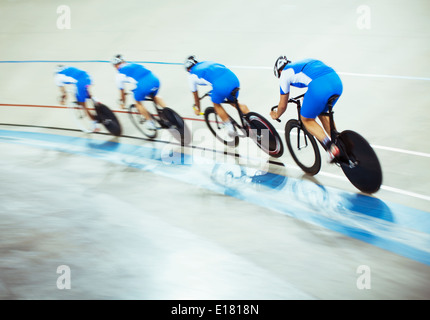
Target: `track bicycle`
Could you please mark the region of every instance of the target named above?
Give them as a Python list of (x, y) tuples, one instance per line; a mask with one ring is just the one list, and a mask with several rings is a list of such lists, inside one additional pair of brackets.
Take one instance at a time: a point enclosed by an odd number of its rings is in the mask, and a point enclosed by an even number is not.
[[(331, 141), (340, 149), (340, 155), (334, 159), (334, 163), (341, 167), (345, 175), (348, 179), (356, 188), (365, 193), (374, 193), (379, 190), (382, 183), (382, 171), (380, 163), (375, 152), (368, 142), (359, 134), (351, 130), (346, 130), (339, 133), (335, 127), (333, 105), (340, 96), (334, 95), (327, 100), (328, 113), (321, 114), (329, 117)], [(300, 99), (304, 97), (304, 94), (288, 100), (297, 105), (297, 119), (290, 119), (285, 126), (285, 137), (288, 148), (296, 164), (307, 174), (314, 175), (320, 171), (321, 165), (321, 157), (317, 142), (317, 140), (308, 132), (300, 118), (301, 103)], [(275, 105), (272, 110), (277, 109)]]
[(158, 106), (155, 102), (153, 97), (147, 97), (144, 101), (152, 101), (156, 114), (150, 114), (152, 120), (156, 123), (156, 127), (150, 126), (147, 120), (139, 111), (136, 104), (131, 104), (128, 108), (130, 117), (132, 122), (141, 133), (151, 140), (156, 138), (160, 129), (167, 129), (173, 136), (177, 140), (183, 145), (189, 145), (191, 142), (191, 132), (182, 117), (177, 112), (172, 109), (167, 107), (163, 108)]
[[(205, 109), (204, 116), (206, 124), (213, 135), (221, 142), (228, 146), (237, 147), (239, 143), (239, 138), (248, 137), (252, 139), (256, 143), (259, 148), (271, 156), (277, 158), (281, 157), (283, 155), (284, 149), (282, 141), (277, 131), (269, 121), (259, 114), (255, 112), (250, 112), (244, 115), (239, 106), (238, 100), (235, 98), (230, 100), (226, 100), (221, 104), (232, 104), (236, 109), (240, 119), (240, 124), (233, 119), (230, 115), (228, 115), (230, 120), (233, 125), (235, 133), (232, 137), (229, 135), (222, 120), (216, 112), (214, 107), (208, 107)], [(239, 88), (235, 88), (231, 93), (231, 97), (235, 97)], [(199, 98), (200, 100), (211, 95), (211, 90)]]
[[(122, 134), (122, 128), (120, 122), (110, 108), (100, 102), (94, 100), (91, 98), (86, 100), (87, 104), (89, 103), (93, 106), (88, 109), (96, 111), (95, 119), (105, 127), (112, 135), (119, 136)], [(85, 110), (76, 100), (73, 99), (68, 101), (67, 108), (70, 110), (75, 121), (80, 130), (87, 133), (90, 133), (94, 132), (94, 121), (90, 118)], [(76, 96), (74, 88), (68, 87), (67, 91), (70, 97), (74, 97)]]

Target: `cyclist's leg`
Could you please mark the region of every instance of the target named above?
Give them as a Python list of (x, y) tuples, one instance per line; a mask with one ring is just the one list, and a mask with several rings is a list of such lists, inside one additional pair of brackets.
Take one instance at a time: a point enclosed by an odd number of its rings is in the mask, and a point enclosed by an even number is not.
[(321, 126), (316, 122), (315, 118), (308, 118), (301, 115), (301, 119), (306, 128), (310, 134), (311, 134), (316, 138), (322, 143), (327, 136), (325, 132)]
[(91, 84), (91, 80), (89, 78), (85, 78), (80, 80), (76, 83), (77, 89), (76, 96), (77, 102), (85, 111), (85, 112), (89, 118), (93, 121), (93, 129), (92, 127), (93, 132), (96, 132), (100, 130), (100, 129), (97, 124), (99, 122), (96, 116), (92, 113), (90, 111), (87, 105), (87, 100), (91, 98), (90, 89)]
[(156, 104), (162, 108), (165, 108), (166, 107), (166, 103), (165, 102), (161, 97), (157, 95), (158, 96), (154, 96), (153, 98)]
[(330, 120), (328, 114), (323, 113), (325, 114), (319, 114), (318, 118), (320, 121), (326, 133), (330, 136), (331, 136)]
[(151, 118), (150, 114), (144, 105), (142, 101), (140, 101), (136, 100), (136, 106), (139, 112), (140, 113), (148, 120), (152, 119)]
[(310, 83), (314, 85), (310, 85), (304, 97), (302, 106), (301, 111), (301, 119), (307, 130), (318, 140), (322, 143), (327, 136), (324, 130), (316, 121), (317, 116), (322, 112), (325, 106), (324, 98), (322, 98), (321, 89), (316, 83)]
[(159, 107), (164, 108), (167, 106), (164, 100), (161, 96), (157, 95), (160, 88), (160, 81), (155, 75), (151, 74), (144, 78), (146, 79), (145, 80), (146, 86), (151, 88), (149, 94), (146, 95), (152, 97), (154, 101)]
[[(234, 101), (237, 101), (238, 95), (238, 90), (233, 97), (232, 94), (233, 90), (239, 88), (240, 84), (238, 79), (234, 73), (229, 70), (217, 79), (212, 83), (213, 90), (212, 91), (211, 97), (216, 113), (220, 116), (226, 127), (230, 136), (236, 135), (235, 130), (230, 118), (221, 105), (221, 103), (228, 101), (232, 101), (229, 103), (234, 106)], [(244, 114), (245, 113), (249, 112), (247, 106), (242, 104), (238, 104)]]
[(242, 113), (245, 114), (249, 113), (250, 111), (247, 105), (246, 105), (237, 101), (238, 100), (239, 90), (236, 90), (233, 96), (231, 93), (233, 92), (233, 90), (240, 88), (239, 86), (239, 82), (236, 77), (232, 82), (232, 84), (226, 88), (225, 92), (230, 92), (226, 98), (229, 101), (233, 101), (228, 104), (233, 105), (231, 106), (236, 107), (235, 103), (237, 103), (237, 104), (241, 110)]
[[(238, 101), (239, 90), (234, 90), (240, 88), (240, 83), (236, 75), (229, 70), (220, 77), (213, 82), (212, 87), (213, 85), (212, 96), (212, 101), (219, 104), (228, 100), (230, 105), (235, 106), (235, 101)], [(248, 113), (249, 111), (248, 107), (244, 104), (238, 103), (239, 107), (244, 114)], [(232, 93), (233, 91), (235, 91), (233, 96)]]
[(225, 125), (225, 127), (227, 130), (229, 135), (231, 136), (235, 134), (235, 130), (233, 124), (231, 123), (229, 115), (227, 113), (221, 103), (224, 102), (227, 96), (223, 93), (218, 92), (217, 90), (214, 95), (214, 91), (213, 89), (211, 96), (211, 97), (214, 107), (216, 113), (221, 119)]
[[(329, 139), (330, 129), (329, 118), (325, 116), (321, 116), (321, 113), (328, 111), (327, 102), (330, 97), (335, 94), (340, 96), (342, 93), (342, 84), (337, 74), (333, 72), (312, 81), (305, 95), (301, 111), (301, 118), (309, 132), (315, 136), (322, 144)], [(315, 120), (318, 116), (323, 126), (322, 128)]]
[(331, 162), (338, 156), (340, 152), (338, 148), (333, 143), (332, 145), (331, 140), (329, 137), (320, 125), (316, 122), (314, 118), (307, 118), (302, 115), (301, 114), (301, 119), (306, 128), (310, 134), (311, 134), (323, 145), (326, 150), (328, 154), (328, 161)]
[[(342, 83), (339, 77), (336, 73), (330, 73), (324, 77), (329, 88), (327, 91), (328, 96), (327, 101), (332, 95), (336, 95), (335, 94), (340, 96), (342, 94), (343, 88)], [(323, 113), (318, 116), (318, 117), (322, 124), (324, 129), (328, 134), (330, 136), (331, 136), (330, 117), (329, 119), (328, 112), (328, 107), (327, 102), (326, 102), (324, 110), (322, 111)], [(338, 100), (339, 99), (335, 100), (332, 106), (334, 107)], [(336, 129), (335, 123), (333, 121), (334, 128), (332, 129)]]
[(90, 91), (91, 82), (90, 78), (82, 78), (81, 80), (80, 78), (76, 84), (77, 91), (76, 92), (76, 98), (79, 105), (83, 107), (89, 118), (93, 120), (94, 121), (96, 120), (95, 116), (90, 112), (87, 106), (86, 101), (91, 98)]
[(301, 109), (301, 118), (306, 128), (324, 147), (328, 152), (329, 161), (332, 161), (339, 153), (339, 151), (335, 145), (331, 143), (330, 136), (326, 133), (329, 133), (329, 124), (327, 123), (328, 117), (318, 117), (322, 120), (323, 128), (315, 120), (321, 113), (326, 111), (327, 102), (330, 96), (334, 94), (342, 94), (338, 90), (334, 90), (334, 86), (330, 82), (331, 80), (328, 74), (312, 81), (306, 93), (303, 101), (303, 105)]
[[(148, 81), (145, 77), (144, 79), (140, 80), (136, 85), (136, 87), (133, 91), (134, 95), (134, 98), (136, 102), (136, 106), (138, 110), (147, 120), (151, 120), (151, 116), (147, 109), (144, 105), (143, 102), (147, 96), (155, 96), (158, 91), (158, 86), (154, 87), (152, 81)], [(152, 80), (153, 79), (148, 79), (148, 80)]]
[(213, 102), (215, 111), (220, 117), (223, 122), (229, 122), (229, 117), (222, 105), (218, 103)]
[(213, 89), (211, 94), (211, 98), (212, 102), (214, 105), (215, 112), (219, 115), (223, 122), (227, 122), (229, 121), (229, 117), (227, 113), (221, 103), (225, 102), (226, 100), (229, 96), (232, 90), (231, 89), (228, 93), (227, 91), (225, 87), (226, 87), (226, 83), (220, 79), (220, 81), (217, 81), (213, 83)]
[[(250, 111), (247, 105), (240, 103), (238, 103), (239, 107), (240, 108), (242, 113), (245, 114), (249, 113)], [(232, 103), (231, 103), (232, 105), (234, 104)]]

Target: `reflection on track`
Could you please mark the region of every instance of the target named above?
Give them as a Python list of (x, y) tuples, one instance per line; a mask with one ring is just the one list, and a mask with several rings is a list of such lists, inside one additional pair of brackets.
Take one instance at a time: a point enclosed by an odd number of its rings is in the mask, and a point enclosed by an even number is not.
[(109, 141), (78, 137), (33, 132), (0, 130), (0, 142), (18, 144), (51, 149), (58, 151), (88, 156), (150, 172), (189, 183), (252, 203), (262, 208), (273, 210), (291, 217), (333, 230), (349, 237), (358, 239), (425, 264), (430, 265), (430, 223), (428, 217), (429, 213), (393, 203), (388, 203), (374, 197), (345, 191), (317, 184), (312, 178), (297, 179), (289, 177), (286, 167), (276, 166), (276, 174), (268, 162), (245, 166), (235, 157), (225, 157), (223, 162), (218, 159), (204, 158), (181, 152), (177, 145), (167, 144), (150, 147), (146, 141), (144, 145), (135, 145)]

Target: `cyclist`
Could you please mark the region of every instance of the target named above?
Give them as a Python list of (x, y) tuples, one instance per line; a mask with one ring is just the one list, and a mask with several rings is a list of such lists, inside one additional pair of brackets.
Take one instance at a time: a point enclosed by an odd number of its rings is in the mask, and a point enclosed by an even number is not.
[[(238, 96), (238, 92), (232, 97), (232, 93), (233, 90), (240, 87), (239, 81), (236, 75), (224, 65), (210, 61), (205, 61), (199, 62), (195, 56), (190, 56), (184, 61), (184, 66), (187, 72), (189, 72), (189, 82), (190, 88), (193, 94), (195, 104), (194, 106), (195, 114), (197, 115), (201, 114), (197, 85), (212, 85), (211, 99), (214, 105), (215, 112), (219, 115), (226, 127), (230, 136), (235, 136), (235, 131), (233, 125), (230, 120), (228, 115), (221, 104), (227, 100), (232, 106)], [(247, 106), (239, 103), (239, 106), (244, 114), (250, 112)]]
[(62, 65), (58, 65), (55, 69), (54, 74), (54, 80), (56, 85), (60, 88), (61, 94), (61, 98), (60, 103), (64, 105), (67, 97), (67, 93), (65, 87), (66, 84), (76, 84), (76, 98), (79, 105), (83, 107), (88, 116), (92, 119), (93, 123), (93, 132), (99, 131), (98, 123), (97, 117), (92, 114), (88, 109), (86, 101), (92, 98), (90, 92), (89, 88), (92, 84), (92, 80), (88, 73), (75, 67), (71, 67)]
[(117, 55), (112, 59), (112, 63), (118, 71), (116, 82), (120, 92), (121, 108), (125, 109), (125, 83), (130, 83), (136, 86), (133, 90), (135, 100), (138, 111), (148, 120), (147, 123), (150, 128), (156, 130), (156, 125), (143, 103), (146, 97), (151, 97), (157, 105), (163, 108), (167, 106), (166, 105), (162, 98), (157, 95), (160, 85), (159, 79), (149, 70), (140, 64), (134, 63), (129, 63), (125, 61), (122, 55)]
[[(301, 119), (307, 130), (320, 141), (328, 152), (329, 161), (332, 162), (340, 153), (336, 145), (329, 139), (330, 131), (329, 117), (324, 114), (328, 111), (326, 104), (329, 98), (335, 94), (341, 96), (343, 89), (342, 83), (337, 73), (330, 67), (318, 60), (312, 59), (301, 60), (293, 63), (284, 56), (279, 56), (275, 63), (274, 70), (275, 77), (279, 78), (280, 92), (280, 100), (277, 109), (270, 114), (273, 120), (278, 119), (286, 110), (289, 98), (290, 86), (301, 87), (299, 88), (307, 87), (308, 89), (304, 97), (301, 109)], [(316, 121), (317, 116), (324, 127), (322, 128)]]

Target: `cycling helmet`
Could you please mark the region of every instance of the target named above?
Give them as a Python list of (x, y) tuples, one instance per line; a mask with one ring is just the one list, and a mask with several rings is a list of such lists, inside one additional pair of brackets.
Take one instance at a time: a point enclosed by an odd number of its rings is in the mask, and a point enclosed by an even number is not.
[(62, 65), (57, 65), (54, 69), (54, 74), (56, 74), (64, 70), (65, 68), (66, 70), (66, 66)]
[(195, 56), (193, 55), (191, 56), (190, 56), (185, 60), (184, 65), (184, 66), (186, 70), (187, 71), (196, 64), (198, 63), (198, 62)]
[(113, 61), (111, 61), (113, 65), (117, 65), (121, 63), (125, 62), (125, 61), (122, 55), (120, 54), (116, 55), (112, 60)]
[(288, 60), (286, 56), (279, 56), (276, 61), (274, 67), (274, 73), (277, 78), (279, 78), (281, 72), (287, 64), (291, 62), (291, 61)]

